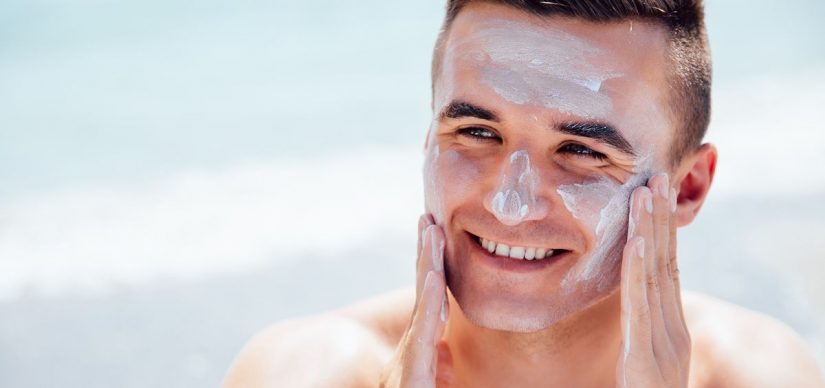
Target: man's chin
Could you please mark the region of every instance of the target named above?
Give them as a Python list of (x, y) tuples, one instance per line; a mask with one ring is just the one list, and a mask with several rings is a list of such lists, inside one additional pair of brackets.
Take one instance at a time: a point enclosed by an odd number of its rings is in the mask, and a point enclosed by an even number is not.
[(544, 330), (553, 325), (557, 320), (544, 317), (528, 316), (519, 316), (519, 317), (494, 314), (480, 313), (471, 310), (469, 313), (465, 312), (465, 315), (470, 322), (477, 326), (492, 330), (522, 333), (530, 333)]
[(463, 298), (460, 293), (455, 296), (462, 313), (471, 322), (477, 326), (494, 330), (524, 333), (540, 331), (548, 328), (576, 311), (561, 303), (554, 303), (550, 301), (541, 301), (509, 300), (501, 295), (490, 297), (475, 297)]
[(522, 333), (529, 333), (545, 330), (562, 321), (585, 312), (610, 296), (615, 290), (607, 290), (597, 293), (584, 293), (576, 295), (564, 295), (560, 293), (551, 295), (538, 299), (520, 297), (516, 299), (508, 297), (500, 293), (493, 295), (468, 295), (460, 292), (454, 295), (462, 314), (472, 323), (477, 326), (494, 330)]

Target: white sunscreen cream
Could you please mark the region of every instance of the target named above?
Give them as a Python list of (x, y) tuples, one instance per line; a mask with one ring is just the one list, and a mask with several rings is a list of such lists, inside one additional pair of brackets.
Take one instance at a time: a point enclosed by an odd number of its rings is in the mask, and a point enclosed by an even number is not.
[(471, 56), (481, 67), (481, 81), (503, 98), (515, 104), (533, 104), (562, 111), (584, 117), (602, 117), (611, 110), (611, 99), (601, 91), (602, 82), (622, 75), (594, 64), (602, 53), (601, 49), (562, 31), (554, 31), (550, 35), (547, 30), (530, 24), (499, 20), (493, 20), (475, 35), (479, 50), (471, 50)]
[(602, 177), (590, 182), (558, 186), (557, 191), (563, 201), (565, 206), (575, 218), (579, 219), (587, 226), (592, 229), (595, 237), (595, 245), (589, 254), (578, 262), (562, 281), (562, 288), (569, 290), (577, 283), (599, 277), (603, 279), (595, 279), (598, 289), (608, 286), (605, 271), (613, 267), (616, 261), (621, 259), (622, 242), (627, 237), (626, 230), (630, 197), (633, 190), (646, 182), (651, 175), (649, 171), (651, 156), (642, 158), (636, 170), (639, 171), (628, 179), (625, 183), (621, 184), (608, 177)]
[(439, 156), (440, 152), (435, 138), (437, 135), (437, 122), (433, 121), (430, 127), (429, 138), (423, 171), (425, 194), (425, 207), (433, 216), (437, 222), (443, 220), (443, 206), (441, 196), (438, 194), (442, 184), (438, 180), (439, 176), (438, 171)]
[(537, 191), (539, 184), (539, 179), (530, 161), (529, 154), (524, 150), (518, 150), (509, 155), (508, 162), (503, 171), (498, 185), (490, 201), (490, 208), (497, 219), (506, 225), (512, 226), (521, 223), (535, 213), (541, 210), (536, 200)]

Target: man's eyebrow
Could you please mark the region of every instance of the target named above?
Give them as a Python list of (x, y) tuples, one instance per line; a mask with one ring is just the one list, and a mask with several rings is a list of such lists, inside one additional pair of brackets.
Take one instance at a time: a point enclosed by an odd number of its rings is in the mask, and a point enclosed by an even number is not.
[(571, 135), (576, 136), (594, 139), (598, 141), (606, 144), (628, 155), (635, 156), (636, 152), (630, 143), (613, 127), (605, 123), (593, 122), (570, 122), (562, 124), (557, 128), (560, 132)]
[(444, 118), (455, 119), (469, 117), (496, 122), (500, 122), (499, 118), (493, 111), (465, 101), (456, 100), (451, 102), (440, 114), (440, 119), (446, 119)]

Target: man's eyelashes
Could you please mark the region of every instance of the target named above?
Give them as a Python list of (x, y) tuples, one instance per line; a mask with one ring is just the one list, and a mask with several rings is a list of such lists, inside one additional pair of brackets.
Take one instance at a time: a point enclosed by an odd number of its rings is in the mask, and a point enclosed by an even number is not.
[(500, 136), (495, 132), (490, 129), (482, 127), (463, 127), (465, 128), (460, 128), (455, 132), (460, 136), (466, 137), (474, 141), (480, 142), (493, 141), (501, 142)]
[[(486, 142), (492, 142), (501, 143), (502, 139), (496, 132), (490, 129), (482, 127), (466, 127), (457, 129), (455, 133), (472, 141), (481, 143)], [(608, 158), (605, 154), (594, 150), (580, 143), (564, 143), (558, 150), (558, 152), (578, 157), (582, 157), (591, 158), (597, 160), (604, 160)]]
[(576, 156), (587, 157), (592, 158), (598, 160), (603, 160), (608, 159), (606, 155), (581, 144), (577, 143), (568, 143), (563, 145), (559, 148), (559, 152), (565, 153), (572, 154)]

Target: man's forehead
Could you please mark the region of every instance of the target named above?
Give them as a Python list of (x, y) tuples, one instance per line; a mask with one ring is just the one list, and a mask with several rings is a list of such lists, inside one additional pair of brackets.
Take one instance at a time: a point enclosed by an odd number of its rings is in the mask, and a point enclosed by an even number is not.
[(603, 50), (589, 42), (557, 29), (536, 28), (527, 24), (504, 19), (487, 19), (474, 33), (465, 38), (456, 38), (454, 47), (447, 47), (455, 56), (449, 59), (455, 61), (455, 65), (471, 69), (480, 82), (497, 92), (500, 96), (513, 103), (542, 105), (577, 115), (598, 117), (607, 115), (611, 107), (610, 97), (601, 90), (605, 81), (621, 77), (622, 73), (609, 64), (601, 64), (599, 60), (603, 55)]
[[(562, 17), (541, 18), (506, 6), (475, 3), (459, 13), (443, 46), (442, 67), (435, 91), (437, 112), (453, 99), (471, 96), (493, 108), (504, 105), (539, 106), (585, 118), (615, 122), (619, 128), (651, 125), (661, 127), (663, 123), (640, 123), (640, 116), (662, 116), (651, 105), (660, 105), (663, 101), (659, 95), (664, 84), (664, 37), (658, 27), (643, 23), (605, 23), (599, 24)], [(655, 53), (645, 53), (644, 49), (654, 49)], [(498, 109), (506, 114), (509, 109)]]
[[(629, 68), (637, 68), (645, 62), (638, 59), (652, 50), (664, 53), (667, 49), (667, 30), (662, 24), (638, 19), (630, 19), (608, 22), (595, 22), (567, 16), (539, 16), (505, 5), (474, 1), (461, 10), (451, 24), (446, 40), (447, 45), (459, 41), (468, 42), (469, 38), (489, 36), (494, 31), (502, 34), (494, 35), (496, 39), (522, 40), (527, 45), (540, 49), (544, 46), (552, 46), (582, 50), (582, 43), (591, 46), (593, 50), (584, 50), (582, 54), (604, 54), (604, 49), (610, 52), (612, 65), (623, 70)], [(590, 58), (598, 61), (600, 58)]]

